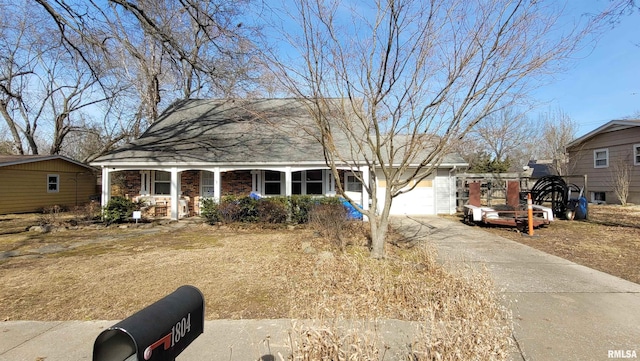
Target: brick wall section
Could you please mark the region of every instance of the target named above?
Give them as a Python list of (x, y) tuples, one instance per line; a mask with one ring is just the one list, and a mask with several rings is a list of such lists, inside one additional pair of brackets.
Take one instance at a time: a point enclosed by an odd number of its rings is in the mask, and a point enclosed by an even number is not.
[(221, 174), (221, 196), (236, 195), (240, 196), (245, 195), (249, 195), (252, 190), (252, 178), (251, 171), (235, 171), (225, 172)]
[(196, 197), (200, 195), (200, 171), (196, 170), (189, 170), (181, 172), (181, 195), (189, 197), (189, 210), (196, 210)]
[(140, 172), (136, 170), (137, 171), (121, 171), (112, 173), (111, 195), (116, 196), (122, 196), (132, 198), (140, 194), (141, 184), (141, 177)]

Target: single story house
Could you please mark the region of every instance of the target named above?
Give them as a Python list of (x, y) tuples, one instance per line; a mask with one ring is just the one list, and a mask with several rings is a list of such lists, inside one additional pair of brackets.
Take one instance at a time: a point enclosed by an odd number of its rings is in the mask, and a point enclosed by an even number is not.
[(626, 167), (630, 172), (629, 196), (627, 202), (640, 204), (640, 120), (613, 120), (574, 140), (567, 145), (567, 150), (569, 158), (570, 171), (574, 174), (586, 175), (588, 180), (587, 199), (591, 202), (620, 203), (613, 191), (613, 179), (622, 167)]
[[(183, 100), (172, 105), (135, 141), (96, 159), (91, 165), (102, 168), (102, 204), (106, 204), (112, 195), (116, 194), (156, 205), (160, 204), (169, 208), (168, 216), (175, 219), (199, 212), (200, 200), (205, 197), (217, 199), (226, 195), (248, 195), (253, 192), (266, 196), (301, 194), (305, 195), (336, 196), (336, 182), (341, 182), (349, 196), (365, 207), (369, 206), (369, 199), (355, 173), (362, 179), (371, 179), (368, 167), (343, 166), (340, 170), (338, 180), (326, 165), (323, 146), (308, 132), (300, 128), (299, 124), (312, 124), (313, 120), (301, 99), (272, 99), (228, 100)], [(458, 155), (447, 155), (434, 173), (418, 184), (415, 189), (394, 199), (392, 214), (427, 214), (452, 213), (456, 212), (455, 175), (456, 168), (468, 166)], [(385, 191), (385, 182), (383, 174), (376, 174), (378, 195)]]
[(60, 155), (0, 155), (0, 214), (35, 212), (57, 205), (68, 208), (84, 205), (89, 202), (91, 197), (97, 195), (97, 170), (89, 166)]

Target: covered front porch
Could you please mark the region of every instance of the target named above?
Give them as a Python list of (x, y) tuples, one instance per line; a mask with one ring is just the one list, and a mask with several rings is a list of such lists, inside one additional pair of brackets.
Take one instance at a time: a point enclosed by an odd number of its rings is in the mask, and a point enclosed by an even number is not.
[(240, 196), (255, 193), (265, 197), (276, 196), (308, 195), (317, 196), (336, 196), (336, 183), (340, 181), (348, 196), (367, 208), (369, 203), (368, 195), (363, 189), (361, 179), (368, 183), (370, 176), (367, 168), (363, 167), (354, 172), (347, 169), (338, 170), (338, 180), (328, 168), (316, 166), (286, 166), (282, 167), (247, 168), (239, 167), (151, 167), (144, 169), (129, 167), (116, 168), (102, 167), (102, 206), (106, 205), (112, 196), (121, 196), (137, 201), (142, 201), (155, 208), (155, 216), (176, 220), (186, 217), (200, 214), (200, 205), (203, 198), (211, 198), (219, 201), (222, 196), (233, 195)]

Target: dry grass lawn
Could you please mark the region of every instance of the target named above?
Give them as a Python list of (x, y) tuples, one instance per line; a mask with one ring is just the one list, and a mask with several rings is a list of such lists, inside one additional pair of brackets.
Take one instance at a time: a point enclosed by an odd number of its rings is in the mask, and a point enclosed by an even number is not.
[[(44, 233), (23, 230), (38, 220), (32, 217), (11, 215), (0, 218), (0, 320), (67, 320), (122, 319), (185, 284), (197, 286), (205, 295), (207, 319), (276, 318), (311, 319), (330, 323), (314, 331), (297, 329), (293, 343), (300, 348), (293, 353), (307, 359), (318, 359), (339, 351), (341, 359), (367, 360), (380, 359), (378, 350), (385, 348), (357, 335), (346, 335), (333, 328), (330, 320), (343, 319), (375, 320), (384, 318), (417, 321), (421, 334), (412, 346), (412, 360), (453, 359), (461, 355), (469, 359), (507, 359), (511, 330), (510, 317), (486, 275), (478, 274), (467, 278), (449, 273), (436, 264), (432, 249), (427, 244), (408, 249), (389, 246), (387, 260), (371, 260), (363, 246), (364, 234), (358, 227), (351, 231), (352, 244), (343, 254), (333, 244), (308, 228), (276, 229), (215, 227), (200, 223), (182, 222), (155, 226), (65, 229)], [(355, 349), (368, 351), (350, 358)]]

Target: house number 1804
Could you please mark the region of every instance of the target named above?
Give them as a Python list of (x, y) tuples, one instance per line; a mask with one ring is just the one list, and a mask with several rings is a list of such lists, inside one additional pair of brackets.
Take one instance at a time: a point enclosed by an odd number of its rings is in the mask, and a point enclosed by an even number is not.
[(191, 324), (190, 323), (190, 312), (186, 318), (182, 318), (182, 320), (176, 323), (172, 328), (172, 343), (171, 345), (172, 347), (177, 343), (190, 331)]
[(165, 351), (173, 347), (191, 330), (190, 316), (189, 312), (186, 317), (184, 317), (174, 325), (172, 327), (170, 333), (155, 342), (145, 349), (144, 354), (144, 359), (149, 360), (153, 354), (153, 350), (161, 346), (162, 346)]

